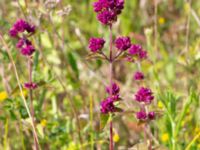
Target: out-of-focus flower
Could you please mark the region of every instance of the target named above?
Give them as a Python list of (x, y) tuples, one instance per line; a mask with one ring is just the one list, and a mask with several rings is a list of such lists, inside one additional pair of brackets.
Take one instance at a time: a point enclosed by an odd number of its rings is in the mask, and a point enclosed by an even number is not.
[(129, 52), (130, 55), (137, 55), (142, 49), (142, 47), (140, 45), (134, 44), (132, 46), (131, 44), (131, 48), (130, 46), (128, 53)]
[(163, 25), (165, 22), (165, 18), (161, 17), (158, 19), (158, 23), (161, 25)]
[(113, 140), (116, 144), (120, 139), (119, 134), (115, 132), (113, 136)]
[(2, 102), (6, 99), (8, 98), (7, 92), (6, 91), (2, 91), (1, 93), (0, 91), (0, 102)]
[(165, 134), (162, 134), (161, 138), (162, 142), (167, 142), (169, 139), (169, 134), (167, 133), (163, 133)]
[(112, 95), (117, 95), (120, 91), (120, 90), (119, 86), (115, 83), (113, 81), (112, 86), (113, 87), (108, 86), (107, 88), (106, 86), (106, 91), (108, 94), (112, 93)]
[(36, 89), (38, 87), (37, 83), (32, 83), (34, 82), (30, 83), (25, 83), (24, 86), (26, 89)]
[(132, 45), (131, 46), (128, 51), (129, 55), (138, 57), (138, 59), (142, 59), (140, 60), (145, 59), (147, 58), (147, 51), (143, 50), (141, 46), (139, 45), (134, 44)]
[(148, 113), (148, 117), (150, 120), (154, 120), (155, 118), (155, 112), (150, 112)]
[(40, 123), (42, 127), (46, 127), (47, 123), (47, 120), (46, 119), (42, 119)]
[(134, 76), (134, 80), (143, 80), (144, 78), (144, 74), (143, 73), (138, 71), (139, 72), (135, 72)]
[(28, 46), (24, 47), (20, 50), (21, 54), (25, 55), (26, 56), (30, 56), (35, 52), (35, 48), (31, 45), (26, 45)]
[(161, 110), (163, 107), (163, 105), (161, 101), (158, 101), (157, 107), (158, 106)]

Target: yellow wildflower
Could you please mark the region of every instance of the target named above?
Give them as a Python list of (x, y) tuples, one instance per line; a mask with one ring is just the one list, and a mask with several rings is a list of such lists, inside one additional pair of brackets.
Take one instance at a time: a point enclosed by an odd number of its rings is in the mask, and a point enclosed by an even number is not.
[(167, 142), (169, 139), (169, 134), (168, 133), (164, 133), (161, 138), (162, 142)]
[(3, 92), (0, 92), (0, 102), (3, 102), (7, 97), (8, 99), (8, 96), (6, 92), (5, 91), (1, 91)]
[(47, 120), (43, 119), (42, 121), (41, 119), (40, 125), (41, 123), (42, 127), (45, 127), (47, 124)]
[(165, 22), (165, 18), (161, 17), (158, 19), (158, 23), (161, 25), (163, 25)]
[(164, 108), (163, 107), (163, 105), (161, 101), (158, 101), (158, 104), (157, 104), (160, 109)]
[(119, 133), (115, 133), (113, 136), (113, 141), (117, 143), (120, 139), (119, 135), (117, 134)]

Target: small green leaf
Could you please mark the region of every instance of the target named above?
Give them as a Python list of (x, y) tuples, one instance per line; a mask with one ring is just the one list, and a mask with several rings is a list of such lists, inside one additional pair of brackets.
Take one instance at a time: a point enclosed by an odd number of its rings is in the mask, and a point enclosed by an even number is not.
[(100, 117), (100, 130), (103, 130), (107, 123), (109, 119), (109, 115), (107, 114), (101, 114)]

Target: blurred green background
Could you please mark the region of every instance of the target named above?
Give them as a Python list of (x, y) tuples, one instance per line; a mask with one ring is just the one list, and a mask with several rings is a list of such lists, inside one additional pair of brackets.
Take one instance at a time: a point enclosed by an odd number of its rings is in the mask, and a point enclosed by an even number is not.
[[(98, 59), (86, 59), (89, 53), (88, 46), (89, 37), (102, 37), (106, 39), (105, 53), (108, 53), (109, 35), (108, 28), (101, 25), (97, 20), (92, 7), (93, 0), (0, 0), (0, 32), (10, 49), (22, 84), (27, 81), (28, 76), (26, 60), (15, 48), (16, 41), (8, 37), (8, 32), (13, 23), (21, 17), (37, 25), (37, 31), (32, 40), (37, 50), (34, 56), (34, 67), (33, 77), (34, 81), (39, 83), (39, 87), (34, 93), (34, 104), (37, 128), (41, 148), (45, 150), (75, 150), (90, 149), (107, 150), (109, 142), (108, 127), (105, 123), (107, 118), (100, 116), (100, 101), (106, 97), (105, 86), (108, 82), (108, 63)], [(200, 150), (200, 102), (199, 98), (200, 82), (200, 0), (126, 0), (124, 9), (113, 28), (115, 37), (120, 35), (130, 36), (133, 43), (140, 43), (148, 51), (149, 61), (142, 62), (141, 69), (146, 75), (145, 85), (152, 89), (156, 98), (151, 109), (159, 112), (158, 117), (151, 124), (154, 149), (159, 150), (171, 149), (176, 150)], [(0, 149), (9, 150), (28, 150), (32, 148), (33, 140), (30, 123), (20, 95), (12, 65), (4, 46), (0, 43), (0, 132)], [(116, 115), (114, 119), (114, 133), (115, 149), (124, 150), (136, 148), (140, 150), (147, 149), (144, 142), (144, 137), (142, 129), (135, 118), (133, 113)], [(120, 86), (123, 100), (120, 105), (126, 110), (137, 110), (138, 106), (133, 99), (133, 95), (137, 90), (139, 85), (133, 81), (133, 74), (137, 69), (136, 64), (120, 61), (115, 64), (115, 80)], [(24, 88), (24, 95), (28, 94)]]

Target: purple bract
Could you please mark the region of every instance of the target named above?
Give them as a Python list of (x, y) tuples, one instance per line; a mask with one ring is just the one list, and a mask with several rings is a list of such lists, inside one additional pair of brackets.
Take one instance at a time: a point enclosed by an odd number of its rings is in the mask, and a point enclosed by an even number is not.
[(145, 111), (141, 110), (141, 111), (136, 113), (136, 118), (140, 120), (144, 120), (147, 119), (147, 115)]
[(21, 33), (25, 31), (29, 33), (34, 33), (35, 31), (35, 26), (30, 24), (24, 20), (22, 19), (20, 19), (16, 21), (12, 27), (9, 32), (10, 36), (14, 38), (17, 38), (19, 33)]
[(142, 60), (142, 59), (146, 59), (147, 57), (147, 51), (143, 50), (141, 46), (139, 45), (134, 44), (132, 45), (131, 46), (128, 51), (129, 55), (138, 57), (138, 58)]
[(102, 24), (106, 25), (110, 25), (117, 20), (117, 15), (119, 15), (124, 7), (124, 0), (99, 0), (93, 3), (94, 11), (98, 13), (97, 18)]
[(128, 47), (129, 49), (131, 45), (131, 41), (129, 37), (119, 37), (115, 40), (115, 44), (118, 50), (124, 51), (128, 49)]
[(97, 18), (101, 23), (105, 25), (109, 25), (113, 23), (112, 22), (116, 20), (116, 14), (112, 11), (108, 11), (107, 10), (100, 12), (97, 16)]
[(155, 112), (149, 112), (148, 114), (148, 118), (151, 120), (155, 119)]
[(105, 43), (105, 40), (102, 38), (91, 38), (89, 41), (89, 47), (92, 53), (93, 51), (94, 53), (101, 50), (103, 47)]
[(143, 80), (144, 78), (144, 74), (143, 73), (138, 71), (138, 73), (137, 71), (134, 75), (134, 80)]
[(30, 82), (32, 83), (25, 83), (24, 86), (26, 89), (36, 89), (38, 87), (37, 83), (36, 83)]
[(26, 56), (30, 56), (35, 52), (35, 48), (31, 45), (27, 45), (20, 50), (21, 54)]
[(110, 112), (114, 112), (115, 110), (114, 102), (113, 99), (108, 97), (108, 98), (102, 101), (101, 104), (101, 113), (106, 114)]
[(106, 92), (109, 94), (116, 95), (120, 92), (120, 88), (119, 87), (116, 83), (112, 83), (112, 89), (110, 86), (106, 87)]
[(146, 104), (150, 104), (151, 102), (154, 98), (153, 94), (151, 90), (152, 89), (141, 87), (137, 92), (135, 95), (135, 100), (139, 102), (144, 102)]

